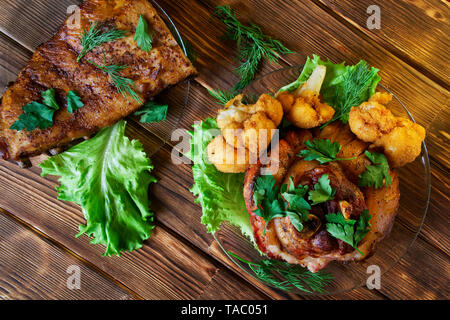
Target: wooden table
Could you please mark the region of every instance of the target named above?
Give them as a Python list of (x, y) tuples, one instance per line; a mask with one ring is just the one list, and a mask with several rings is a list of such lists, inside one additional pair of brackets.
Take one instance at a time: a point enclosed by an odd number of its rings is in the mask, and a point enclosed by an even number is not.
[[(358, 62), (361, 58), (380, 68), (384, 84), (394, 91), (428, 132), (426, 142), (429, 149), (432, 171), (432, 185), (430, 209), (421, 233), (404, 258), (384, 276), (382, 290), (357, 289), (343, 295), (324, 297), (334, 299), (449, 299), (449, 260), (448, 195), (449, 159), (449, 49), (450, 18), (448, 0), (358, 0), (315, 0), (311, 1), (249, 0), (224, 1), (208, 0), (160, 0), (161, 5), (173, 19), (183, 37), (191, 43), (198, 57), (196, 61), (200, 76), (192, 83), (189, 104), (179, 127), (188, 129), (195, 120), (214, 115), (217, 107), (205, 88), (230, 88), (237, 80), (232, 70), (237, 66), (235, 44), (221, 40), (223, 25), (211, 15), (216, 5), (229, 3), (243, 21), (252, 21), (263, 27), (264, 32), (280, 40), (297, 53), (281, 57), (281, 67), (301, 63), (313, 53), (337, 61)], [(238, 271), (224, 255), (213, 238), (200, 223), (201, 209), (194, 202), (189, 189), (192, 185), (191, 167), (187, 165), (176, 166), (170, 161), (171, 145), (166, 145), (153, 158), (158, 184), (151, 186), (151, 192), (156, 218), (155, 232), (142, 249), (113, 258), (101, 257), (104, 247), (89, 245), (88, 237), (74, 238), (79, 224), (84, 223), (83, 215), (76, 205), (56, 200), (56, 178), (40, 178), (40, 168), (22, 169), (3, 160), (0, 164), (0, 298), (9, 299), (308, 299), (301, 296), (288, 294), (265, 287)], [(13, 80), (31, 56), (37, 46), (51, 37), (65, 17), (67, 7), (78, 0), (1, 0), (0, 5), (0, 87)], [(129, 136), (141, 140), (148, 149), (156, 138), (148, 129), (129, 119)], [(82, 276), (82, 290), (67, 290), (67, 268), (72, 265), (80, 266)], [(366, 26), (368, 5), (377, 4), (381, 7), (381, 29), (368, 30)], [(280, 66), (263, 63), (260, 74), (276, 69)]]

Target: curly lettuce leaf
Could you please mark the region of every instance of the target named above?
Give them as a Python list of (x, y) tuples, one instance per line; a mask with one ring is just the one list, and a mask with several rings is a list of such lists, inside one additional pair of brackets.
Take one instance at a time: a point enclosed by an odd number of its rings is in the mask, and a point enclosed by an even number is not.
[(119, 255), (123, 251), (130, 251), (141, 248), (143, 241), (149, 238), (154, 227), (149, 223), (153, 221), (153, 213), (149, 211), (150, 204), (148, 193), (149, 184), (157, 181), (150, 173), (153, 168), (142, 147), (141, 143), (136, 140), (130, 141), (124, 134), (126, 122), (121, 120), (116, 125), (103, 129), (93, 138), (77, 145), (66, 152), (50, 158), (40, 164), (42, 171), (42, 176), (51, 175), (60, 176), (60, 185), (57, 189), (60, 200), (71, 201), (80, 205), (86, 219), (86, 225), (81, 225), (78, 237), (85, 233), (89, 236), (93, 237), (92, 244), (102, 244), (106, 246), (105, 256)]
[(348, 113), (353, 106), (357, 106), (366, 101), (374, 94), (378, 84), (381, 79), (378, 73), (379, 70), (373, 67), (369, 67), (366, 62), (362, 60), (357, 65), (347, 65), (343, 62), (339, 64), (333, 64), (330, 60), (326, 61), (321, 60), (319, 56), (313, 55), (312, 59), (308, 57), (300, 76), (297, 80), (281, 88), (278, 93), (285, 91), (291, 92), (302, 86), (308, 79), (318, 65), (326, 66), (327, 70), (325, 78), (320, 91), (324, 101), (331, 105), (336, 111), (335, 115), (331, 121), (339, 120), (344, 123), (348, 123)]
[(196, 202), (200, 204), (202, 208), (202, 217), (201, 221), (207, 228), (208, 232), (215, 233), (225, 221), (231, 224), (239, 227), (242, 233), (253, 241), (253, 234), (243, 196), (243, 188), (244, 174), (232, 174), (219, 172), (208, 160), (207, 151), (207, 147), (209, 143), (214, 137), (218, 129), (215, 119), (208, 118), (203, 121), (193, 125), (194, 131), (190, 132), (191, 136), (191, 158), (195, 164), (192, 167), (194, 182), (191, 192), (197, 197)]
[(345, 72), (346, 68), (344, 62), (340, 64), (335, 64), (330, 61), (323, 61), (319, 56), (314, 54), (312, 60), (309, 56), (305, 63), (302, 71), (300, 75), (297, 80), (281, 88), (278, 93), (285, 91), (291, 92), (296, 90), (304, 84), (309, 78), (318, 65), (322, 65), (326, 66), (327, 70), (326, 74), (321, 90), (322, 96), (325, 93), (329, 93), (329, 88), (337, 85), (341, 80), (342, 82), (341, 75)]

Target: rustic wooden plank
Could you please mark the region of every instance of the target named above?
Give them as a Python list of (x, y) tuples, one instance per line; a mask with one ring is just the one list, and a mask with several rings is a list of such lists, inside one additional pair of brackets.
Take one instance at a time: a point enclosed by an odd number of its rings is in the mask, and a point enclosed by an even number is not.
[(195, 250), (162, 227), (155, 228), (151, 238), (145, 243), (143, 248), (129, 253), (125, 253), (120, 257), (101, 257), (103, 250), (102, 246), (94, 246), (89, 244), (89, 238), (85, 236), (77, 239), (73, 236), (77, 233), (77, 226), (85, 221), (77, 205), (56, 200), (55, 182), (39, 178), (36, 168), (32, 170), (17, 170), (16, 166), (3, 161), (0, 170), (0, 194), (8, 194), (8, 190), (14, 187), (15, 192), (9, 196), (0, 198), (0, 207), (10, 212), (96, 266), (101, 270), (110, 275), (144, 298), (149, 299), (190, 299), (199, 298), (219, 270), (223, 270), (227, 275), (227, 281), (221, 282), (223, 293), (238, 299), (243, 297), (240, 292), (228, 291), (229, 282), (238, 281), (246, 293), (252, 292), (251, 298), (265, 298), (242, 280), (232, 278), (230, 273), (220, 266), (213, 264), (209, 258)]
[(39, 1), (18, 0), (16, 1), (2, 1), (0, 13), (0, 31), (7, 35), (29, 50), (34, 51), (40, 44), (49, 39), (55, 34), (59, 27), (63, 22), (67, 14), (67, 9), (72, 5), (82, 3), (78, 0), (55, 0)]
[[(381, 279), (381, 288), (380, 292), (393, 299), (426, 299), (430, 300), (435, 299), (449, 299), (450, 295), (450, 281), (448, 277), (450, 270), (449, 256), (438, 250), (424, 241), (416, 241), (400, 262), (390, 271), (385, 274)], [(400, 224), (396, 227), (402, 227)]]
[[(327, 11), (341, 18), (341, 21), (349, 23), (356, 29), (380, 44), (411, 65), (448, 89), (450, 85), (447, 62), (450, 58), (450, 39), (448, 33), (448, 26), (450, 22), (450, 13), (448, 2), (435, 0), (421, 0), (381, 1), (376, 2), (369, 0), (356, 1), (344, 0), (317, 0), (324, 6), (330, 7)], [(369, 30), (367, 26), (367, 20), (370, 16), (367, 12), (368, 7), (375, 4), (379, 6), (381, 14), (381, 28)]]
[[(73, 300), (92, 299), (104, 299), (123, 300), (136, 299), (134, 295), (115, 283), (84, 262), (71, 255), (18, 222), (0, 210), (0, 256), (0, 299), (17, 299), (21, 300), (38, 299), (69, 299)], [(68, 289), (67, 280), (73, 271), (67, 269), (73, 266), (78, 267), (80, 272), (80, 289)]]

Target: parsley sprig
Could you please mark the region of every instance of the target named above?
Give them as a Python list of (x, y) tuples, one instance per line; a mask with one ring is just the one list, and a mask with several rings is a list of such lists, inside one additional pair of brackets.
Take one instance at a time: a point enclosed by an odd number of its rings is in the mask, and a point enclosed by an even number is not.
[(116, 64), (112, 65), (106, 65), (106, 56), (105, 59), (105, 65), (99, 65), (89, 60), (87, 61), (110, 76), (114, 84), (118, 90), (123, 96), (127, 98), (129, 96), (136, 101), (142, 105), (142, 100), (138, 94), (134, 90), (135, 84), (134, 86), (134, 81), (128, 78), (121, 76), (120, 72), (128, 67), (124, 65), (120, 65)]
[(371, 216), (368, 210), (364, 210), (358, 220), (349, 219), (345, 219), (341, 213), (330, 213), (325, 216), (327, 221), (326, 228), (328, 233), (329, 233), (334, 237), (343, 241), (350, 245), (362, 255), (364, 254), (359, 250), (357, 246), (358, 244), (370, 230), (370, 222)]
[(254, 200), (258, 208), (254, 212), (259, 216), (263, 218), (266, 223), (264, 232), (265, 231), (269, 222), (274, 218), (281, 217), (285, 217), (286, 215), (283, 204), (283, 201), (280, 194), (280, 188), (276, 185), (276, 181), (272, 175), (263, 175), (258, 178), (255, 185)]
[(233, 257), (245, 264), (254, 272), (256, 276), (264, 282), (273, 287), (288, 292), (295, 288), (308, 293), (325, 293), (327, 292), (325, 288), (333, 279), (333, 275), (322, 271), (314, 273), (298, 265), (292, 265), (288, 263), (276, 260), (268, 259), (264, 259), (257, 262), (250, 262), (240, 257), (232, 252), (227, 252)]
[(324, 174), (318, 179), (318, 183), (314, 184), (314, 189), (309, 191), (309, 195), (308, 198), (311, 202), (312, 200), (312, 205), (315, 205), (326, 202), (333, 199), (335, 194), (336, 194), (336, 189), (332, 188), (330, 184), (330, 180), (328, 174)]
[(336, 141), (332, 143), (329, 139), (316, 139), (311, 142), (309, 140), (303, 144), (308, 148), (301, 151), (298, 155), (308, 161), (317, 160), (322, 164), (334, 161), (354, 160), (358, 157), (348, 158), (335, 158), (342, 148), (340, 144)]
[(255, 185), (254, 200), (258, 208), (253, 212), (263, 218), (266, 223), (265, 228), (266, 229), (269, 222), (274, 218), (288, 216), (291, 222), (300, 233), (303, 229), (303, 223), (308, 221), (309, 215), (310, 205), (304, 198), (308, 191), (308, 186), (300, 186), (295, 187), (291, 177), (290, 179), (289, 186), (285, 184), (280, 188), (276, 185), (276, 181), (272, 175), (263, 175), (258, 178)]
[(152, 48), (152, 44), (153, 40), (149, 32), (149, 29), (148, 24), (146, 20), (143, 15), (140, 15), (139, 21), (136, 30), (134, 39), (139, 47), (144, 51), (149, 52)]
[[(291, 177), (289, 179), (289, 186), (286, 191), (281, 193), (282, 197), (286, 202), (286, 209), (285, 211), (291, 222), (300, 233), (303, 229), (303, 222), (308, 221), (309, 215), (309, 210), (311, 210), (311, 206), (304, 198), (308, 191), (310, 187), (300, 185), (295, 187), (294, 183)], [(282, 190), (283, 189), (287, 188), (282, 186)]]
[(362, 173), (359, 177), (358, 186), (366, 186), (378, 188), (392, 184), (392, 180), (389, 171), (389, 164), (384, 154), (366, 151), (364, 152), (367, 157), (374, 165), (366, 165), (366, 171)]
[(83, 107), (84, 105), (80, 98), (75, 91), (72, 90), (68, 92), (67, 97), (67, 111), (71, 114), (72, 114), (77, 110)]
[(81, 52), (80, 52), (78, 56), (77, 61), (78, 62), (90, 51), (99, 46), (105, 43), (117, 40), (122, 38), (126, 36), (126, 31), (120, 30), (114, 28), (104, 32), (98, 27), (98, 23), (94, 21), (90, 26), (89, 30), (84, 29), (81, 39), (81, 44), (83, 48)]
[[(53, 124), (53, 119), (55, 111), (61, 109), (56, 100), (54, 87), (41, 92), (42, 99), (42, 103), (35, 101), (28, 104), (23, 107), (23, 112), (18, 119), (9, 129), (20, 131), (26, 129), (28, 132), (36, 129), (49, 129)], [(67, 109), (69, 113), (72, 113), (84, 106), (84, 105), (80, 98), (75, 91), (69, 91), (67, 95)]]
[[(242, 64), (234, 70), (240, 79), (228, 93), (228, 96), (235, 96), (241, 92), (254, 78), (258, 70), (258, 66), (263, 58), (273, 63), (278, 63), (279, 55), (282, 54), (294, 53), (287, 48), (278, 40), (276, 40), (264, 34), (259, 26), (253, 23), (247, 26), (242, 24), (237, 18), (235, 13), (229, 5), (216, 7), (215, 15), (226, 25), (226, 32), (225, 37), (232, 40), (236, 41), (239, 52), (238, 59)], [(221, 98), (225, 95), (221, 94)], [(222, 100), (219, 101), (223, 104)]]
[(164, 121), (166, 119), (168, 110), (168, 105), (162, 105), (157, 103), (153, 101), (150, 101), (144, 105), (141, 109), (136, 112), (135, 113), (136, 116), (141, 116), (140, 121), (142, 123), (151, 123)]

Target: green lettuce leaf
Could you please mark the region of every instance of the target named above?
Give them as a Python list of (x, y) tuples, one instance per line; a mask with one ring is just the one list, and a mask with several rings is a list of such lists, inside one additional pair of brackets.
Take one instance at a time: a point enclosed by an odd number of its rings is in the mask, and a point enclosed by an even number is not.
[(322, 65), (326, 66), (327, 70), (326, 74), (321, 90), (321, 95), (332, 93), (330, 89), (335, 86), (342, 81), (342, 75), (345, 71), (346, 67), (344, 63), (339, 64), (335, 64), (330, 61), (325, 61), (321, 60), (319, 56), (314, 54), (312, 60), (309, 56), (306, 62), (300, 75), (297, 80), (281, 88), (278, 93), (285, 91), (291, 92), (302, 86), (309, 78), (314, 70), (318, 65)]
[(253, 234), (243, 196), (243, 188), (244, 174), (233, 174), (220, 172), (208, 161), (207, 150), (208, 143), (215, 137), (214, 129), (219, 132), (215, 119), (208, 118), (203, 121), (194, 125), (194, 131), (190, 132), (191, 136), (191, 158), (194, 163), (192, 168), (194, 181), (194, 185), (191, 191), (196, 197), (196, 202), (202, 206), (202, 222), (207, 228), (208, 232), (215, 233), (225, 221), (231, 224), (239, 227), (242, 233), (253, 241)]
[(52, 157), (40, 164), (42, 171), (42, 176), (51, 175), (60, 176), (60, 185), (57, 189), (60, 200), (71, 201), (80, 205), (86, 219), (86, 225), (81, 225), (78, 237), (85, 233), (94, 238), (90, 243), (106, 245), (106, 256), (120, 255), (121, 251), (130, 251), (141, 248), (143, 241), (149, 238), (152, 230), (153, 213), (149, 209), (148, 187), (150, 183), (157, 182), (150, 172), (153, 168), (139, 141), (135, 140), (131, 141), (124, 134), (126, 122), (121, 120), (116, 125), (103, 129), (93, 138), (79, 144), (62, 154)]
[(326, 75), (320, 92), (325, 102), (331, 105), (337, 111), (331, 121), (339, 120), (344, 123), (348, 123), (348, 113), (353, 106), (357, 106), (366, 101), (374, 94), (378, 84), (381, 79), (378, 73), (379, 70), (373, 67), (370, 68), (364, 60), (355, 65), (347, 65), (343, 62), (339, 64), (335, 64), (330, 61), (322, 61), (319, 56), (313, 55), (312, 59), (308, 57), (303, 69), (298, 79), (290, 84), (281, 88), (278, 93), (285, 91), (293, 92), (305, 83), (318, 65), (324, 65), (327, 69)]

